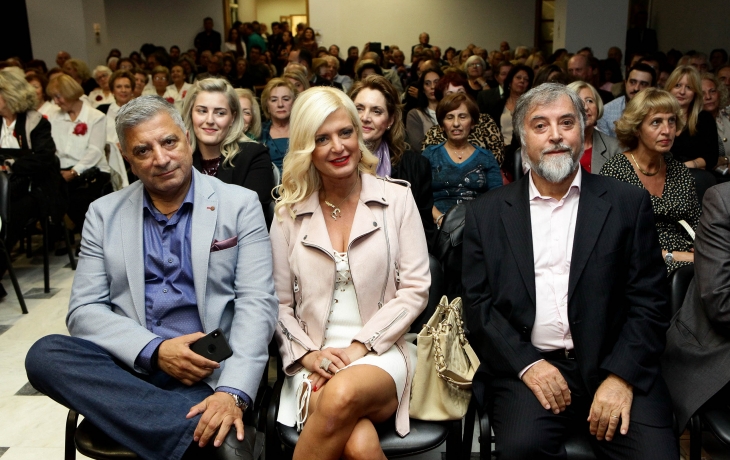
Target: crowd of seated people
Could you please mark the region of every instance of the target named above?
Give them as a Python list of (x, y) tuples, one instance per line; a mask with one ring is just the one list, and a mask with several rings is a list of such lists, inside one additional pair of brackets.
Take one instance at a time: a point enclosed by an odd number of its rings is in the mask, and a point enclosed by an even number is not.
[[(12, 126), (14, 118), (47, 119), (28, 128), (49, 132), (33, 151), (40, 161), (50, 148), (58, 161), (45, 161), (66, 201), (62, 207), (80, 234), (90, 204), (111, 189), (121, 191), (137, 179), (140, 165), (130, 160), (118, 133), (117, 118), (129, 102), (144, 96), (157, 96), (175, 107), (188, 133), (194, 170), (255, 192), (264, 214), (278, 197), (277, 220), (305, 213), (310, 194), (318, 190), (329, 233), (349, 231), (354, 222), (337, 220), (374, 186), (365, 174), (408, 182), (420, 223), (411, 229), (423, 233), (427, 250), (432, 251), (445, 215), (455, 206), (506, 192), (496, 190), (525, 174), (535, 180), (534, 189), (525, 186), (525, 196), (550, 201), (540, 183), (557, 178), (548, 161), (532, 158), (533, 126), (517, 116), (521, 102), (550, 88), (557, 95), (542, 102), (548, 105), (565, 98), (581, 106), (579, 175), (609, 176), (646, 193), (664, 266), (663, 277), (695, 261), (694, 235), (700, 225), (702, 207), (691, 168), (714, 176), (716, 181), (728, 180), (730, 137), (730, 68), (726, 53), (671, 52), (638, 53), (627, 58), (625, 69), (621, 48), (612, 48), (602, 61), (587, 47), (573, 53), (562, 48), (549, 55), (523, 46), (512, 49), (505, 41), (492, 51), (471, 43), (462, 49), (448, 47), (443, 54), (424, 32), (408, 52), (407, 46), (350, 46), (343, 57), (337, 43), (325, 49), (312, 28), (302, 25), (293, 33), (286, 22), (274, 22), (268, 34), (264, 24), (236, 22), (222, 38), (208, 17), (191, 50), (147, 44), (126, 56), (113, 49), (104, 63), (87, 63), (59, 51), (54, 68), (48, 69), (42, 61), (21, 62), (14, 58), (0, 64), (7, 79), (25, 75), (24, 81), (0, 86), (2, 124), (0, 148), (23, 149)], [(336, 182), (339, 158), (317, 159), (317, 152), (328, 143), (355, 149), (348, 136), (362, 143), (359, 174)], [(319, 373), (318, 385), (330, 378), (327, 370), (318, 369), (324, 356), (338, 369), (350, 359), (308, 354), (287, 357), (298, 372)], [(273, 268), (283, 280), (300, 276), (276, 266), (294, 257), (288, 237), (285, 243), (280, 232), (296, 236), (297, 229), (273, 225), (279, 233)], [(330, 114), (304, 131), (294, 121), (318, 107), (317, 97), (328, 100)], [(494, 280), (471, 275), (473, 284), (465, 287), (464, 296), (477, 306), (484, 303), (472, 290)], [(330, 411), (312, 395), (311, 423), (319, 426), (317, 411)], [(21, 202), (43, 199), (38, 193), (20, 194), (14, 189), (12, 199)], [(355, 125), (357, 133), (331, 131), (337, 125)], [(7, 92), (22, 92), (28, 103), (6, 103), (16, 97)], [(404, 403), (399, 398), (382, 404), (393, 410)], [(348, 450), (345, 437), (329, 447)], [(349, 260), (336, 255), (335, 264), (346, 268)], [(16, 242), (20, 229), (11, 227), (10, 243)], [(303, 453), (311, 448), (310, 435), (304, 435)], [(276, 292), (282, 296), (282, 280), (276, 279)], [(286, 416), (287, 423), (300, 419), (293, 412)], [(279, 341), (292, 340), (278, 329)], [(344, 246), (333, 241), (337, 254)], [(366, 351), (355, 347), (353, 357)]]

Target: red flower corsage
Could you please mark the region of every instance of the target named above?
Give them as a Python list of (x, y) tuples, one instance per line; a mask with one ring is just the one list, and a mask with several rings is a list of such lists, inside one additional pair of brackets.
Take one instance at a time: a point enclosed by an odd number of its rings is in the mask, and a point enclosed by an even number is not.
[(169, 97), (165, 99), (167, 100), (167, 101), (172, 104), (174, 103), (174, 99), (171, 97)]
[(180, 97), (185, 98), (187, 91), (183, 91), (182, 96)]
[(72, 133), (78, 136), (82, 136), (86, 134), (88, 130), (88, 126), (84, 123), (80, 123), (76, 125)]
[(95, 101), (100, 101), (104, 98), (101, 95), (97, 95), (95, 99), (97, 100)]

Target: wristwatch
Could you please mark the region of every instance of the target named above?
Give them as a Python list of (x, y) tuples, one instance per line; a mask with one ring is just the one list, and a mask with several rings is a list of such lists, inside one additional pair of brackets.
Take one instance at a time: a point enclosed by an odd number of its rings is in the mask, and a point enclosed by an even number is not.
[(674, 260), (673, 253), (670, 251), (668, 251), (664, 258), (665, 262), (668, 264), (673, 262)]
[(248, 405), (245, 400), (236, 394), (232, 393), (226, 393), (233, 397), (234, 401), (235, 401), (235, 405), (243, 411), (247, 410), (248, 406)]

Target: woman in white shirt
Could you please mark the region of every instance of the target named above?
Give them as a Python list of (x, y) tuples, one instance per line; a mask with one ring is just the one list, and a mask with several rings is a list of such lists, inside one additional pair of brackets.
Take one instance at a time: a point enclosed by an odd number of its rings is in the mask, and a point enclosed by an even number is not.
[(161, 66), (156, 66), (152, 71), (151, 76), (152, 86), (151, 90), (149, 87), (145, 88), (142, 94), (145, 95), (156, 95), (165, 98), (168, 102), (173, 103), (174, 101), (171, 94), (167, 91), (170, 78), (170, 72), (167, 67)]
[(172, 83), (167, 87), (166, 94), (173, 99), (173, 103), (178, 111), (182, 113), (182, 109), (185, 98), (187, 94), (192, 87), (192, 85), (186, 82), (186, 73), (184, 68), (181, 64), (177, 64), (172, 67), (170, 76), (171, 76)]
[(83, 89), (74, 79), (66, 75), (62, 75), (50, 81), (46, 91), (61, 110), (50, 119), (53, 139), (56, 145), (56, 153), (60, 161), (61, 173), (68, 186), (69, 194), (69, 208), (67, 214), (74, 223), (76, 231), (80, 232), (83, 226), (84, 217), (90, 203), (99, 197), (103, 188), (110, 180), (110, 169), (105, 156), (106, 130), (105, 115), (80, 99), (83, 94)]
[(99, 87), (91, 91), (89, 95), (89, 101), (92, 107), (96, 108), (102, 105), (110, 104), (115, 101), (109, 86), (109, 78), (112, 73), (111, 69), (105, 66), (97, 66), (93, 72), (93, 76)]

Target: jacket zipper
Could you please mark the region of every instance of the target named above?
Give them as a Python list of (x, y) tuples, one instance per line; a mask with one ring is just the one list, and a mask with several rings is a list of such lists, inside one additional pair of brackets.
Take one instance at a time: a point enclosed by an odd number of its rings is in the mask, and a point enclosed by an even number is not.
[(311, 244), (303, 243), (306, 246), (316, 248), (320, 250), (326, 254), (332, 259), (334, 263), (333, 278), (333, 286), (332, 293), (327, 309), (327, 314), (323, 317), (321, 332), (322, 330), (322, 340), (320, 345), (320, 349), (324, 346), (325, 336), (326, 321), (333, 303), (336, 283), (337, 275), (336, 260), (329, 252), (320, 246)]
[(388, 329), (395, 323), (405, 316), (407, 310), (402, 309), (398, 316), (391, 321), (390, 323), (380, 330), (378, 331), (365, 342), (365, 344), (370, 344), (369, 349), (372, 349), (373, 344), (376, 339), (384, 332)]
[(400, 273), (399, 268), (397, 260), (394, 264), (395, 268), (395, 280), (398, 287), (399, 285), (401, 280), (400, 277)]
[(389, 275), (390, 259), (390, 248), (388, 231), (387, 224), (387, 219), (385, 207), (383, 207), (383, 226), (386, 243), (387, 262), (386, 267), (387, 267), (383, 287), (381, 293), (380, 300), (378, 304), (379, 309), (383, 307), (384, 303), (384, 298), (388, 280)]
[(302, 342), (288, 331), (288, 330), (284, 325), (282, 321), (278, 321), (278, 323), (282, 329), (283, 334), (286, 336), (289, 341), (289, 349), (290, 355), (294, 356), (293, 355), (292, 341), (296, 341), (301, 347), (310, 352), (310, 348), (308, 347)]
[[(347, 251), (348, 255), (353, 243), (367, 235), (368, 235), (373, 232), (368, 232), (355, 238), (348, 246)], [(356, 298), (357, 299), (358, 297), (354, 279), (354, 275), (351, 269), (351, 274), (353, 285), (353, 289), (355, 290)], [(361, 321), (363, 316), (360, 308), (360, 304), (358, 300), (358, 308), (360, 315), (361, 319)]]

